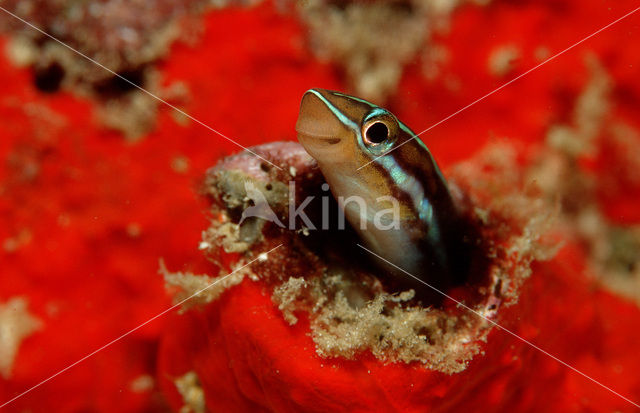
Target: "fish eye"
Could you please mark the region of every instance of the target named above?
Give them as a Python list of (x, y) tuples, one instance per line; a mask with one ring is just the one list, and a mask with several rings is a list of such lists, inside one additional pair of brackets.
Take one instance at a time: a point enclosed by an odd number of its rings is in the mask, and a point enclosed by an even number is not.
[(374, 116), (364, 122), (362, 129), (362, 137), (365, 144), (371, 148), (377, 147), (381, 145), (386, 146), (394, 141), (396, 137), (398, 129), (397, 122), (390, 114), (386, 113), (385, 114)]
[(390, 131), (386, 124), (381, 121), (375, 121), (366, 126), (364, 133), (364, 138), (365, 142), (371, 145), (377, 145), (386, 141), (389, 137)]

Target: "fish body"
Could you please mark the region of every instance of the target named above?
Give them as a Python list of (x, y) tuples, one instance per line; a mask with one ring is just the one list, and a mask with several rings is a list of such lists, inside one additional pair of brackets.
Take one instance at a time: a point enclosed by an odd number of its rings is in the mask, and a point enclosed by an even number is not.
[[(348, 221), (358, 234), (367, 248), (421, 280), (441, 287), (452, 283), (458, 275), (457, 254), (461, 253), (460, 219), (444, 178), (429, 150), (411, 130), (388, 111), (364, 100), (337, 92), (320, 89), (311, 89), (304, 94), (296, 127), (299, 141), (316, 161)], [(386, 264), (381, 265), (399, 275), (397, 270)]]

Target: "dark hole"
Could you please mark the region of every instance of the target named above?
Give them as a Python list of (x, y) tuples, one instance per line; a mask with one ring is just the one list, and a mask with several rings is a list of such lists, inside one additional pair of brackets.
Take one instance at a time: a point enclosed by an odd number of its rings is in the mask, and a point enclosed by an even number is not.
[(266, 190), (269, 191), (273, 189), (271, 188), (273, 188), (271, 183), (268, 183), (265, 187)]
[(493, 293), (496, 297), (500, 297), (501, 293), (502, 285), (502, 280), (500, 279), (499, 278), (494, 287), (494, 291)]
[(412, 15), (415, 13), (414, 6), (411, 1), (393, 1), (395, 2), (390, 2), (389, 6), (391, 9), (397, 13), (400, 13), (408, 15)]
[(48, 65), (41, 67), (36, 67), (34, 75), (34, 83), (37, 89), (43, 92), (49, 93), (53, 93), (59, 90), (62, 81), (65, 75), (65, 71), (60, 64), (56, 62), (53, 62)]
[(384, 142), (388, 138), (389, 132), (388, 128), (384, 123), (380, 122), (376, 122), (369, 127), (366, 131), (366, 138), (370, 143), (374, 144), (378, 144)]
[(425, 341), (429, 344), (433, 344), (434, 343), (432, 337), (433, 333), (434, 332), (429, 329), (424, 327), (421, 327), (417, 332), (416, 330), (416, 334), (420, 336), (423, 336)]
[(270, 171), (270, 167), (267, 163), (263, 162), (260, 165), (261, 170), (265, 172), (269, 172)]
[(331, 0), (327, 2), (329, 5), (339, 10), (345, 10), (348, 2), (344, 0)]
[(142, 86), (144, 79), (144, 68), (136, 68), (138, 69), (125, 70), (117, 74), (120, 76), (115, 76), (96, 83), (94, 86), (94, 90), (99, 94), (105, 96), (118, 96), (136, 89), (136, 86)]

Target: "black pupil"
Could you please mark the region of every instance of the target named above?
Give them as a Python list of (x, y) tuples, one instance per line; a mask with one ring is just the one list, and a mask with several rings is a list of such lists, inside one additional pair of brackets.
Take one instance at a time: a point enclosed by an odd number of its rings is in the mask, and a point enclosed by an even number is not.
[(387, 127), (384, 123), (380, 122), (376, 122), (369, 127), (366, 131), (366, 137), (369, 142), (373, 144), (378, 144), (383, 142), (387, 139), (389, 135), (389, 131)]

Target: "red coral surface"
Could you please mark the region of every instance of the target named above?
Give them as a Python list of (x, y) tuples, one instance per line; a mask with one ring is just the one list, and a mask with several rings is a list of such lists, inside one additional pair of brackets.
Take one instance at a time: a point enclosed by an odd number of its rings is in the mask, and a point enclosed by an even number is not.
[[(205, 169), (239, 148), (193, 121), (178, 122), (170, 108), (160, 110), (155, 130), (134, 144), (101, 127), (94, 117), (92, 100), (61, 92), (46, 95), (35, 88), (31, 71), (14, 67), (4, 54), (0, 54), (0, 263), (0, 304), (18, 296), (28, 299), (28, 313), (42, 321), (41, 327), (22, 341), (8, 377), (0, 376), (0, 403), (4, 403), (171, 306), (157, 269), (161, 257), (172, 270), (212, 272), (197, 249), (202, 229), (207, 227), (206, 205), (197, 192)], [(245, 282), (200, 313), (157, 319), (4, 407), (5, 411), (160, 411), (181, 406), (182, 399), (170, 385), (176, 377), (196, 368), (205, 390), (208, 405), (219, 411), (423, 410), (426, 402), (436, 411), (632, 411), (632, 405), (499, 329), (491, 332), (486, 357), (478, 356), (464, 373), (451, 376), (431, 374), (407, 365), (383, 365), (371, 358), (358, 363), (318, 358), (304, 322), (289, 327), (257, 284)], [(205, 29), (196, 45), (176, 44), (159, 68), (166, 82), (184, 81), (190, 93), (185, 111), (245, 146), (271, 141), (295, 139), (294, 127), (300, 96), (309, 87), (343, 89), (339, 73), (329, 64), (317, 61), (307, 47), (304, 29), (293, 13), (281, 13), (268, 1), (256, 7), (219, 9), (205, 14)], [(425, 81), (420, 61), (409, 67), (388, 108), (419, 132), (540, 62), (541, 50), (553, 55), (637, 7), (637, 1), (570, 1), (496, 1), (487, 6), (466, 5), (453, 14), (449, 31), (434, 39), (448, 49), (449, 59), (441, 64), (437, 80)], [(627, 18), (422, 136), (443, 168), (467, 158), (495, 136), (530, 144), (542, 141), (553, 123), (570, 123), (573, 104), (589, 78), (584, 56), (595, 55), (614, 81), (612, 114), (640, 131), (640, 85), (638, 81), (640, 14)], [(536, 265), (507, 327), (637, 403), (640, 399), (639, 308), (628, 300), (605, 291), (587, 272), (587, 252), (582, 244), (569, 241), (552, 262)], [(640, 186), (636, 180), (612, 187), (610, 181), (620, 182), (619, 149), (613, 148), (587, 161), (599, 178), (599, 201), (608, 218), (625, 225), (640, 224)], [(486, 69), (493, 49), (514, 44), (521, 52), (507, 75), (495, 76)], [(161, 332), (172, 332), (163, 343), (163, 359), (157, 360)], [(154, 377), (156, 385), (140, 386), (140, 378)]]

